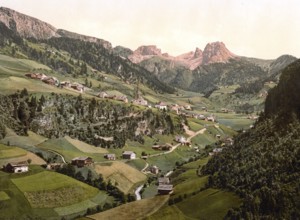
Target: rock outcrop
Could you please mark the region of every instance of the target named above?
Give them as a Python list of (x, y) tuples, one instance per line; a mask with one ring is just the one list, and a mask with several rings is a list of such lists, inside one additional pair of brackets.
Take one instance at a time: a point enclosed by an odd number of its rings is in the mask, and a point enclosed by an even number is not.
[(111, 49), (112, 47), (111, 43), (107, 41), (94, 37), (87, 36), (60, 29), (58, 29), (51, 25), (38, 19), (29, 16), (18, 12), (8, 8), (0, 7), (0, 22), (4, 23), (7, 27), (17, 33), (22, 37), (27, 38), (34, 38), (39, 40), (42, 39), (48, 39), (54, 37), (67, 37), (81, 40), (86, 41), (98, 43), (102, 45), (107, 49)]

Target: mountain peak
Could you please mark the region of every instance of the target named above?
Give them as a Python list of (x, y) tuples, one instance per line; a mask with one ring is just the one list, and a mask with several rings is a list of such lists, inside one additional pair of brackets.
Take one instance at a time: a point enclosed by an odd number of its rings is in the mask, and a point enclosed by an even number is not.
[(203, 52), (203, 59), (202, 64), (206, 64), (218, 62), (227, 62), (229, 59), (237, 57), (237, 56), (228, 50), (223, 42), (213, 42), (207, 44)]
[(136, 49), (133, 53), (133, 54), (128, 57), (133, 63), (137, 63), (141, 62), (146, 59), (148, 59), (154, 56), (166, 57), (166, 54), (162, 54), (161, 49), (157, 48), (157, 46), (155, 45), (148, 45), (146, 46), (141, 46)]
[(162, 55), (161, 51), (162, 50), (156, 47), (158, 46), (154, 45), (148, 45), (146, 46), (141, 46), (137, 48), (134, 52), (134, 53), (145, 56), (150, 55)]

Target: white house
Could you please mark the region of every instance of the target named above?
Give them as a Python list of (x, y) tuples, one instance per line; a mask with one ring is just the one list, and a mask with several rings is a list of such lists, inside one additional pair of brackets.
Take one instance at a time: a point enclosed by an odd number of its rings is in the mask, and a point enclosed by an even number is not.
[(214, 116), (212, 115), (207, 117), (207, 121), (210, 121), (215, 122), (216, 120)]
[(101, 92), (97, 95), (101, 98), (105, 98), (108, 97), (108, 93), (104, 92)]
[(122, 155), (123, 159), (136, 159), (136, 154), (132, 151), (124, 151)]
[(184, 136), (180, 135), (178, 135), (175, 137), (175, 141), (181, 143), (181, 144), (185, 144), (187, 141), (187, 140)]
[(161, 110), (167, 110), (167, 106), (166, 103), (162, 102), (160, 102), (154, 106), (156, 107), (154, 108), (157, 108)]

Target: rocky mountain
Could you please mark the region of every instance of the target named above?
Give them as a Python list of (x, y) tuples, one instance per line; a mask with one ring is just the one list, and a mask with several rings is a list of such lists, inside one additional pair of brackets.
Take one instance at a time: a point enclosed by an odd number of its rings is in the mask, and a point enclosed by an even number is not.
[(227, 63), (230, 59), (234, 59), (238, 57), (228, 50), (223, 42), (215, 42), (211, 43), (208, 43), (203, 51), (197, 47), (194, 51), (187, 52), (178, 56), (172, 56), (167, 53), (162, 53), (161, 50), (154, 45), (145, 46), (141, 46), (134, 51), (134, 52), (127, 57), (134, 63), (140, 63), (143, 61), (148, 60), (152, 58), (160, 58), (164, 60), (168, 60), (171, 64), (174, 63), (185, 67), (191, 70), (193, 70), (199, 66), (208, 64), (213, 63)]
[(203, 58), (202, 63), (203, 65), (213, 63), (225, 63), (232, 59), (238, 57), (228, 50), (223, 42), (213, 42), (215, 43), (211, 43), (207, 44), (203, 52)]
[(4, 23), (7, 27), (17, 33), (22, 37), (27, 38), (34, 38), (39, 40), (42, 39), (48, 39), (54, 37), (67, 37), (76, 39), (80, 39), (85, 41), (98, 43), (108, 49), (112, 49), (111, 43), (107, 41), (93, 37), (82, 35), (64, 30), (55, 28), (55, 27), (47, 23), (37, 19), (5, 7), (0, 7), (0, 22)]

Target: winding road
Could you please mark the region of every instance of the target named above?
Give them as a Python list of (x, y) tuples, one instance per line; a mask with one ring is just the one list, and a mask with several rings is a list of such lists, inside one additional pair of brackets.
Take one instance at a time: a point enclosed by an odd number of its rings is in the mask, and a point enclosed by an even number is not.
[[(187, 139), (188, 142), (190, 142), (192, 138), (200, 134), (203, 134), (206, 130), (206, 128), (204, 128), (196, 132), (194, 132), (187, 129), (189, 128), (185, 128), (186, 132), (186, 133), (190, 135)], [(173, 145), (171, 150), (160, 153), (150, 155), (147, 157), (154, 157), (163, 155), (168, 154), (174, 151), (177, 147), (181, 145), (181, 143), (177, 143), (179, 144)], [(145, 169), (144, 167), (143, 171)]]
[(64, 156), (60, 154), (55, 151), (51, 150), (48, 150), (48, 151), (53, 153), (61, 157), (64, 164), (65, 163), (66, 165), (66, 162)]
[(142, 189), (144, 185), (142, 185), (138, 187), (135, 192), (136, 198), (136, 200), (141, 200), (141, 197), (140, 192)]

